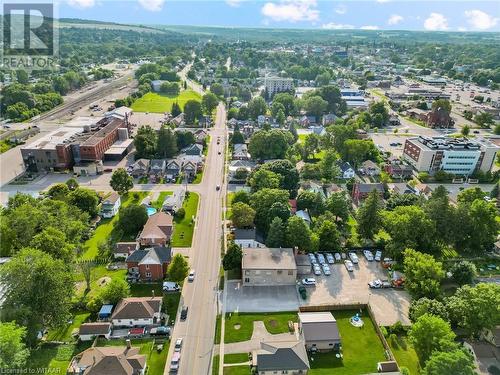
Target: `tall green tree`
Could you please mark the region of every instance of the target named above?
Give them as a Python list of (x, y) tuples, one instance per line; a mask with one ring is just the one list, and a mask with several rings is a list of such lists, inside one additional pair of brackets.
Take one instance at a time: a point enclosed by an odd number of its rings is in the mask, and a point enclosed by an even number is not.
[(442, 245), (450, 243), (454, 237), (455, 227), (454, 221), (456, 216), (454, 207), (450, 205), (447, 191), (441, 184), (432, 192), (431, 196), (423, 206), (424, 210), (434, 226), (434, 232), (439, 235), (436, 237), (438, 242)]
[(231, 216), (233, 224), (238, 228), (246, 228), (253, 227), (255, 215), (256, 215), (256, 211), (251, 207), (247, 204), (242, 202), (237, 202), (232, 204), (231, 211)]
[(186, 123), (191, 125), (196, 123), (195, 122), (202, 114), (202, 110), (201, 103), (197, 100), (189, 100), (185, 103), (184, 108), (184, 119)]
[(336, 217), (336, 222), (340, 219), (343, 223), (347, 223), (351, 207), (351, 203), (349, 198), (345, 192), (340, 191), (331, 194), (326, 201), (326, 209), (332, 213)]
[(324, 155), (322, 159), (321, 159), (319, 163), (319, 167), (321, 172), (321, 176), (325, 181), (330, 182), (340, 175), (340, 170), (337, 164), (338, 158), (336, 153), (332, 150), (326, 150)]
[(230, 242), (227, 249), (226, 253), (223, 258), (222, 262), (224, 270), (240, 269), (243, 255), (241, 247), (234, 243), (235, 242)]
[(167, 272), (168, 278), (172, 281), (179, 283), (183, 281), (187, 277), (189, 269), (189, 266), (186, 260), (182, 254), (175, 254), (171, 262), (168, 267)]
[(278, 217), (274, 217), (271, 222), (268, 233), (265, 243), (267, 247), (274, 248), (278, 248), (283, 246), (284, 244), (285, 233), (283, 221)]
[(271, 189), (265, 188), (256, 192), (251, 196), (250, 203), (251, 207), (256, 211), (255, 222), (257, 228), (266, 234), (270, 223), (273, 218), (269, 214), (271, 208), (274, 203), (279, 202), (284, 204), (288, 204), (289, 195), (288, 191), (279, 189)]
[(340, 238), (340, 234), (335, 223), (328, 220), (324, 220), (320, 225), (315, 232), (318, 236), (319, 240), (319, 249), (323, 251), (335, 252), (340, 251), (341, 247)]
[(33, 237), (30, 247), (43, 251), (51, 255), (55, 259), (60, 259), (64, 261), (68, 264), (74, 259), (74, 247), (67, 243), (65, 233), (58, 229), (53, 227), (48, 227)]
[(378, 193), (376, 190), (373, 190), (368, 196), (359, 209), (357, 214), (358, 228), (359, 234), (364, 238), (368, 239), (372, 239), (375, 233), (380, 229), (382, 221), (381, 211), (382, 209), (382, 203)]
[(21, 368), (25, 365), (30, 353), (24, 344), (24, 340), (26, 336), (26, 328), (19, 326), (14, 322), (0, 322), (0, 368), (6, 369), (9, 368)]
[(110, 181), (110, 185), (118, 194), (123, 195), (128, 193), (128, 191), (132, 189), (134, 185), (133, 179), (127, 172), (124, 168), (119, 168), (114, 170)]
[(299, 173), (293, 164), (288, 160), (274, 160), (264, 164), (261, 168), (275, 173), (281, 176), (281, 180), (280, 185), (281, 189), (288, 190), (291, 198), (296, 197), (300, 178)]
[(70, 191), (69, 187), (64, 183), (58, 183), (53, 185), (48, 189), (47, 196), (52, 199), (62, 200), (66, 199)]
[(157, 139), (157, 135), (155, 131), (149, 125), (141, 126), (138, 130), (134, 138), (134, 145), (136, 149), (136, 159), (144, 158), (149, 159), (154, 158), (156, 147)]
[(302, 251), (310, 251), (312, 246), (311, 235), (311, 231), (308, 226), (303, 219), (297, 216), (292, 216), (288, 221), (286, 231), (286, 241), (288, 246), (295, 247)]
[(302, 191), (297, 197), (297, 210), (307, 210), (312, 216), (317, 216), (323, 213), (325, 209), (325, 203), (323, 198), (321, 194), (310, 191)]
[(146, 208), (142, 206), (134, 204), (130, 204), (120, 210), (119, 218), (117, 223), (117, 227), (119, 228), (126, 234), (136, 235), (143, 228), (146, 223), (148, 219)]
[(177, 145), (177, 138), (173, 131), (169, 128), (164, 125), (160, 129), (158, 133), (156, 148), (156, 153), (158, 157), (163, 159), (170, 158), (174, 157), (178, 152)]
[(421, 253), (412, 249), (406, 249), (404, 252), (404, 261), (405, 287), (413, 298), (427, 297), (432, 299), (438, 297), (440, 294), (440, 288), (441, 282), (445, 275), (444, 271), (442, 267), (442, 263), (436, 261), (432, 255)]
[(280, 184), (280, 176), (274, 172), (264, 169), (260, 168), (252, 173), (248, 179), (248, 183), (254, 192), (260, 190), (264, 188), (279, 188)]
[(445, 321), (449, 321), (448, 313), (445, 304), (439, 300), (423, 297), (421, 298), (412, 300), (410, 305), (409, 312), (409, 318), (413, 323), (417, 321), (421, 316), (425, 314), (429, 314), (434, 315), (440, 317)]
[(422, 375), (447, 375), (451, 374), (458, 375), (476, 375), (475, 367), (473, 357), (463, 349), (457, 349), (452, 351), (434, 352), (430, 357), (423, 368)]
[(456, 281), (455, 282), (461, 286), (467, 284), (471, 284), (477, 275), (477, 271), (476, 267), (473, 262), (467, 261), (461, 261), (456, 263), (449, 269), (452, 274), (452, 278)]
[(202, 98), (202, 107), (206, 115), (211, 115), (212, 111), (217, 107), (219, 100), (215, 94), (211, 92), (207, 92)]
[(68, 194), (68, 203), (69, 203), (77, 207), (82, 211), (88, 213), (92, 217), (96, 216), (98, 211), (97, 208), (98, 202), (98, 198), (96, 193), (92, 190), (84, 188), (79, 187)]
[(259, 115), (265, 115), (267, 111), (267, 105), (265, 101), (262, 97), (258, 96), (253, 98), (252, 98), (248, 104), (248, 109), (249, 115), (252, 119), (256, 120)]
[(122, 279), (112, 279), (99, 293), (99, 297), (102, 302), (111, 304), (115, 305), (122, 299), (130, 296), (130, 286), (126, 280)]
[(172, 104), (171, 113), (171, 114), (174, 118), (181, 114), (182, 112), (181, 108), (177, 101)]

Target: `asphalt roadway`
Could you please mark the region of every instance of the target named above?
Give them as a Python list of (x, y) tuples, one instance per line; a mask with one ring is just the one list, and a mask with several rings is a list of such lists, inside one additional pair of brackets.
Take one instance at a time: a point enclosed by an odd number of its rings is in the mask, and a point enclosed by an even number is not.
[[(180, 368), (178, 373), (184, 375), (202, 375), (210, 373), (218, 299), (218, 279), (220, 262), (222, 227), (222, 202), (225, 188), (223, 184), (225, 147), (226, 141), (226, 112), (224, 107), (221, 103), (217, 109), (217, 114), (214, 128), (210, 131), (211, 139), (202, 182), (198, 186), (197, 190), (200, 195), (200, 202), (191, 251), (190, 266), (195, 272), (195, 282), (184, 282), (179, 310), (186, 305), (189, 309), (186, 321), (179, 321), (180, 314), (178, 314), (171, 339), (173, 344), (179, 336), (184, 338), (181, 354)], [(167, 359), (164, 374), (169, 374), (170, 360), (175, 346), (171, 344)], [(220, 145), (217, 145), (217, 137), (220, 137)], [(217, 185), (221, 186), (220, 190), (216, 190)], [(220, 150), (222, 155), (217, 155)]]

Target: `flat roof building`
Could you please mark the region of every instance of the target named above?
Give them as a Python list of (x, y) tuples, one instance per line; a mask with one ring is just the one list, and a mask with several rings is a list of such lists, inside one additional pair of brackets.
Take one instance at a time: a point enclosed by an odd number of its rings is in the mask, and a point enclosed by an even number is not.
[(273, 77), (266, 77), (264, 80), (265, 87), (267, 91), (269, 96), (273, 96), (275, 94), (280, 92), (284, 92), (292, 90), (293, 86), (293, 78)]
[(297, 269), (293, 249), (289, 248), (274, 248), (261, 247), (257, 248), (243, 248), (242, 268), (243, 286), (253, 286), (294, 285), (296, 281)]

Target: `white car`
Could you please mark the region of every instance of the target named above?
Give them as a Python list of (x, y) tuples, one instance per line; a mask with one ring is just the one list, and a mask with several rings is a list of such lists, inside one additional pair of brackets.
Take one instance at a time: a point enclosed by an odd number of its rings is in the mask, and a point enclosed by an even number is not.
[(347, 270), (347, 271), (352, 272), (354, 271), (354, 268), (353, 263), (349, 260), (345, 260), (344, 263)]
[(372, 252), (368, 250), (364, 250), (363, 253), (366, 259), (370, 262), (374, 260)]
[(174, 350), (176, 352), (180, 352), (182, 347), (183, 339), (184, 338), (178, 338), (175, 343)]
[(326, 263), (326, 262), (325, 258), (323, 254), (317, 254), (318, 262), (322, 265)]
[(391, 285), (388, 280), (383, 280), (377, 279), (368, 283), (369, 287), (375, 289), (386, 288), (390, 288), (391, 286)]
[(316, 276), (320, 276), (321, 274), (321, 269), (319, 265), (314, 265), (313, 267), (313, 271)]
[(351, 252), (349, 253), (349, 257), (353, 264), (358, 264), (359, 262), (359, 260), (356, 254), (357, 253)]
[(326, 253), (326, 259), (329, 264), (334, 264), (335, 262), (335, 260), (332, 254), (330, 253)]
[(347, 257), (345, 253), (341, 253), (341, 258), (345, 260)]
[(323, 272), (326, 276), (330, 276), (331, 274), (330, 267), (326, 264), (325, 263), (322, 267)]
[(309, 253), (308, 256), (312, 264), (317, 264), (317, 261), (315, 255), (311, 253)]
[(191, 270), (188, 276), (188, 280), (189, 282), (193, 282), (195, 278), (195, 271), (193, 270)]
[(338, 252), (334, 254), (335, 260), (335, 261), (339, 262), (341, 261), (341, 257), (340, 252), (339, 254)]
[(316, 285), (316, 279), (314, 278), (306, 278), (302, 279), (302, 285), (306, 286), (309, 285)]
[(381, 260), (382, 252), (379, 250), (377, 250), (375, 254), (374, 260), (378, 262), (382, 261)]

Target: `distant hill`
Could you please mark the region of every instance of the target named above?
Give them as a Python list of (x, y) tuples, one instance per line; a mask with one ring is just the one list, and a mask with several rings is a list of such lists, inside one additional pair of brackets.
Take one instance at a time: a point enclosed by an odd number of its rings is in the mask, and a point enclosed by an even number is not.
[(107, 22), (74, 18), (60, 18), (59, 21), (59, 28), (84, 28), (89, 29), (93, 28), (98, 29), (121, 30), (129, 30), (138, 32), (157, 33), (164, 33), (168, 31), (150, 26), (138, 25), (122, 24), (111, 22)]

